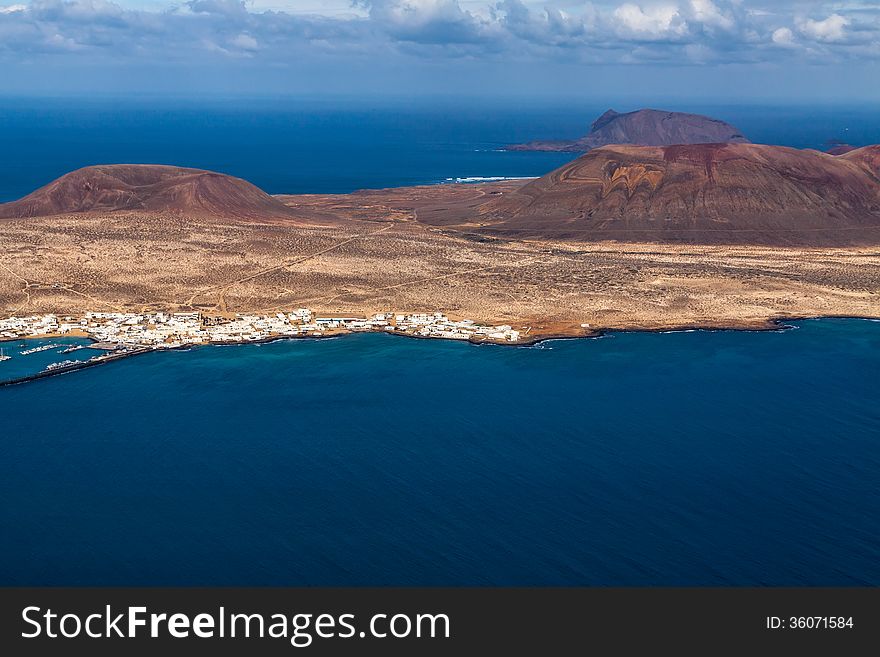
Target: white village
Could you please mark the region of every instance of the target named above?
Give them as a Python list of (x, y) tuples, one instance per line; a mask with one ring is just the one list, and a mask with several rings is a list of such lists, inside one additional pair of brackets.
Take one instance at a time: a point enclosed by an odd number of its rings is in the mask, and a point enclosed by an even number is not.
[[(116, 312), (88, 312), (81, 316), (63, 316), (48, 314), (0, 319), (0, 341), (34, 338), (87, 337), (94, 342), (88, 345), (70, 345), (58, 353), (67, 353), (86, 348), (99, 349), (102, 353), (85, 361), (64, 360), (47, 366), (46, 372), (59, 372), (147, 351), (179, 348), (198, 345), (251, 343), (298, 337), (324, 337), (355, 332), (380, 332), (411, 337), (447, 339), (506, 344), (521, 342), (528, 333), (528, 328), (522, 333), (508, 325), (491, 326), (479, 324), (471, 320), (453, 320), (442, 313), (407, 313), (381, 312), (368, 317), (316, 317), (310, 309), (302, 308), (288, 312), (279, 312), (271, 315), (253, 314), (239, 314), (227, 316), (211, 316), (196, 312), (169, 313), (165, 312), (126, 313)], [(19, 357), (59, 346), (50, 344), (19, 351)], [(4, 350), (0, 355), (0, 362), (12, 359)]]

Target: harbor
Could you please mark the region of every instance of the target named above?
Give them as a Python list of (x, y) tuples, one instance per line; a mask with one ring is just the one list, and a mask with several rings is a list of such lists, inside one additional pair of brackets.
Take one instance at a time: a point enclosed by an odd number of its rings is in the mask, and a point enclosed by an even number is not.
[[(42, 369), (8, 379), (0, 379), (0, 387), (10, 386), (64, 374), (104, 364), (139, 354), (149, 353), (152, 349), (144, 348), (130, 347), (103, 353), (84, 360), (67, 359), (62, 361), (49, 363)], [(12, 359), (8, 355), (6, 359)]]

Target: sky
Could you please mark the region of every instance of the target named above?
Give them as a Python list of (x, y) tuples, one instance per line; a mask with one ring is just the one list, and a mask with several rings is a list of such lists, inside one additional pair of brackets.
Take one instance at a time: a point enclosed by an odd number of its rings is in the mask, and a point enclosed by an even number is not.
[(217, 95), (504, 98), (534, 101), (595, 97), (692, 99), (707, 102), (880, 102), (880, 2), (801, 0), (545, 0), (187, 0), (0, 0), (0, 95), (104, 95), (156, 94), (178, 96)]

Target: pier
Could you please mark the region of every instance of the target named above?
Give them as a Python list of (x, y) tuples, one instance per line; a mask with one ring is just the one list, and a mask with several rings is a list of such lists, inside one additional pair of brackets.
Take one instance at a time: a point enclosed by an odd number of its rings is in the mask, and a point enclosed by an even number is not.
[(150, 352), (154, 350), (147, 347), (143, 347), (94, 357), (88, 360), (82, 361), (73, 361), (68, 364), (61, 364), (50, 369), (46, 369), (29, 375), (6, 380), (0, 380), (0, 387), (16, 385), (28, 382), (60, 375), (96, 366), (115, 361), (125, 358)]

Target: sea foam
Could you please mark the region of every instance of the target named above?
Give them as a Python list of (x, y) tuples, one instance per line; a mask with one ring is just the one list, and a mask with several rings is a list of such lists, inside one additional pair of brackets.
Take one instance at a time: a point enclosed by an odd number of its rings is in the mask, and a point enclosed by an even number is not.
[(444, 182), (451, 183), (471, 183), (494, 182), (513, 180), (528, 180), (534, 177), (524, 176), (519, 177), (515, 176), (468, 176), (466, 177), (454, 177), (446, 178)]

